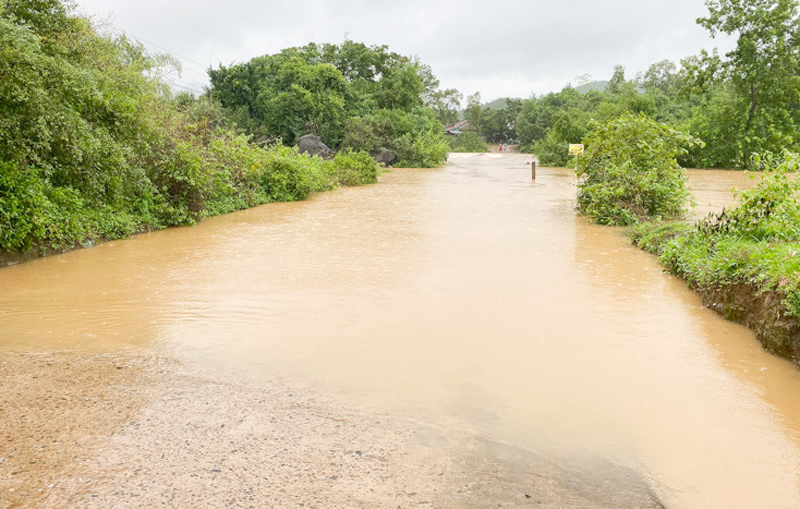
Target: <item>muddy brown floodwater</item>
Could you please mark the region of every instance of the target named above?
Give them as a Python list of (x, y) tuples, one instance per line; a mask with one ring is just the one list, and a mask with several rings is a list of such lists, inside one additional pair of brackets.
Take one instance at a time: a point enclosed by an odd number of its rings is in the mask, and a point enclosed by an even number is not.
[[(326, 423), (336, 422), (336, 408), (347, 409), (346, 422), (371, 414), (352, 429), (378, 443), (382, 425), (393, 437), (382, 450), (395, 452), (399, 461), (428, 461), (439, 477), (458, 469), (453, 486), (432, 484), (430, 476), (395, 470), (394, 485), (432, 494), (422, 505), (482, 506), (510, 485), (523, 489), (539, 472), (549, 488), (501, 500), (508, 505), (533, 505), (540, 494), (552, 506), (638, 506), (663, 504), (668, 507), (800, 507), (800, 377), (796, 366), (765, 353), (751, 332), (708, 311), (682, 281), (664, 273), (653, 257), (632, 247), (619, 229), (592, 226), (574, 214), (575, 179), (570, 169), (539, 168), (532, 184), (527, 156), (515, 154), (452, 155), (447, 166), (432, 170), (392, 170), (377, 185), (327, 192), (302, 203), (274, 204), (203, 221), (198, 226), (151, 233), (0, 270), (0, 347), (10, 363), (21, 363), (19, 356), (55, 355), (52, 366), (72, 365), (57, 355), (95, 356), (119, 364), (118, 356), (167, 359), (184, 369), (164, 388), (170, 400), (138, 390), (131, 397), (142, 402), (120, 421), (126, 423), (114, 440), (103, 434), (80, 468), (102, 470), (103, 462), (128, 450), (130, 461), (154, 452), (135, 446), (137, 422), (158, 422), (163, 432), (182, 419), (170, 412), (200, 412), (205, 422), (235, 414), (243, 421), (267, 419), (270, 412), (250, 406), (259, 386), (324, 400)], [(727, 172), (690, 172), (700, 216), (730, 202), (730, 188), (751, 185), (746, 175)], [(397, 506), (395, 493), (365, 493), (325, 505)], [(131, 482), (121, 466), (103, 481), (112, 488), (94, 494), (114, 498), (113, 484)], [(356, 472), (361, 488), (385, 486), (391, 474), (368, 482)], [(182, 473), (151, 475), (159, 489)], [(290, 420), (296, 407), (284, 403), (274, 414)], [(236, 465), (241, 469), (258, 458), (258, 448)], [(186, 406), (189, 400), (211, 401), (204, 410)], [(483, 482), (481, 490), (465, 488), (470, 477)], [(77, 477), (68, 464), (56, 477)], [(0, 390), (7, 408), (11, 398), (5, 383)], [(236, 407), (236, 395), (248, 394), (248, 403)], [(198, 390), (212, 381), (224, 390)], [(284, 501), (298, 502), (297, 493), (284, 493)], [(391, 428), (405, 422), (414, 433)], [(631, 498), (612, 498), (627, 489)], [(435, 452), (446, 449), (449, 463)], [(214, 432), (202, 439), (214, 444)]]

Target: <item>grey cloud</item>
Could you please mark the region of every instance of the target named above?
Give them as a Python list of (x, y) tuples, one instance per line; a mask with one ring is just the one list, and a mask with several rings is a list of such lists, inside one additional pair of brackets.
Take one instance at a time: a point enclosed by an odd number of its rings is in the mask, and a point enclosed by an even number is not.
[(205, 65), (227, 64), (310, 42), (340, 42), (346, 37), (369, 44), (386, 44), (397, 53), (417, 55), (430, 66), (446, 87), (454, 87), (466, 94), (479, 90), (486, 99), (508, 95), (525, 96), (559, 89), (580, 74), (589, 73), (596, 79), (608, 79), (615, 64), (626, 65), (630, 77), (665, 58), (676, 61), (711, 45), (705, 32), (694, 21), (706, 13), (702, 0), (676, 0), (668, 2), (574, 0), (568, 4), (540, 0), (491, 2), (471, 0), (430, 2), (425, 0), (397, 0), (390, 3), (355, 0), (266, 1), (236, 0), (221, 3), (216, 0), (175, 0), (167, 2), (152, 0), (78, 0), (83, 10), (103, 15), (113, 12), (113, 22), (131, 33)]

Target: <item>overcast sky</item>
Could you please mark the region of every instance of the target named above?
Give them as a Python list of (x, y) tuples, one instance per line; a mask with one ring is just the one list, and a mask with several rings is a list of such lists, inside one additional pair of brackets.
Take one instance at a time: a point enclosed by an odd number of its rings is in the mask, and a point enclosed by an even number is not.
[(399, 0), (388, 2), (377, 0), (82, 0), (77, 0), (79, 11), (105, 21), (141, 40), (153, 51), (167, 50), (181, 57), (184, 70), (179, 85), (198, 89), (207, 82), (204, 69), (246, 61), (256, 56), (275, 53), (284, 48), (315, 42), (341, 43), (345, 38), (371, 45), (387, 44), (393, 52), (418, 56), (433, 69), (443, 88), (456, 88), (466, 96), (479, 90), (485, 103), (499, 97), (529, 97), (559, 90), (585, 73), (595, 80), (608, 80), (617, 64), (624, 65), (628, 79), (662, 59), (676, 61), (699, 52), (701, 48), (724, 47), (724, 41), (711, 39), (694, 21), (707, 13), (703, 0), (573, 0), (567, 3), (550, 0)]

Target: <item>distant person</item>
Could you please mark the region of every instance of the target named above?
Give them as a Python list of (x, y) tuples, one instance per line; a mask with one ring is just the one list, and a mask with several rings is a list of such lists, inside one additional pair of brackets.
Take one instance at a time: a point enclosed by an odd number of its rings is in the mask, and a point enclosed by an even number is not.
[(502, 152), (503, 151), (503, 147), (501, 143), (498, 148), (499, 148), (499, 152)]

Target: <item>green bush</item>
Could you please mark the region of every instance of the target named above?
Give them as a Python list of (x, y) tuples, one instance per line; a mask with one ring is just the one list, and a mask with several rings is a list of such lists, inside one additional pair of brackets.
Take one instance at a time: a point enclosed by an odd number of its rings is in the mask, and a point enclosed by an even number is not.
[(337, 154), (332, 160), (327, 162), (331, 169), (331, 173), (339, 185), (346, 186), (357, 186), (376, 182), (380, 168), (373, 158), (366, 151), (353, 151), (349, 149), (344, 149)]
[(597, 223), (611, 225), (629, 225), (644, 219), (677, 218), (684, 215), (689, 196), (685, 183), (685, 172), (677, 163), (676, 157), (687, 152), (684, 147), (702, 143), (691, 136), (649, 119), (642, 114), (636, 116), (626, 113), (617, 119), (598, 126), (583, 139), (587, 151), (578, 159), (578, 209), (580, 213), (593, 217)]
[(437, 167), (446, 161), (449, 150), (441, 125), (430, 110), (417, 108), (410, 113), (403, 110), (378, 110), (372, 114), (349, 120), (346, 126), (342, 146), (355, 150), (362, 150), (374, 156), (384, 149), (390, 149), (398, 155), (400, 161), (394, 166), (413, 167)]
[(297, 149), (292, 147), (276, 146), (267, 152), (259, 182), (263, 188), (270, 201), (297, 201), (305, 199), (314, 192), (327, 190), (333, 187), (334, 183), (330, 178), (323, 160), (303, 154), (298, 154)]
[(569, 166), (572, 162), (569, 153), (569, 144), (560, 140), (553, 130), (551, 131), (545, 139), (535, 143), (524, 151), (531, 152), (536, 155), (540, 164), (544, 166), (563, 167)]
[(47, 195), (48, 190), (43, 179), (38, 176), (38, 171), (32, 168), (27, 171), (20, 171), (13, 164), (5, 163), (0, 166), (0, 248), (7, 251), (18, 248), (29, 249), (36, 239), (46, 236), (49, 218), (52, 207)]
[(488, 151), (486, 142), (476, 133), (471, 131), (467, 131), (453, 136), (448, 136), (447, 139), (451, 152), (483, 153)]

